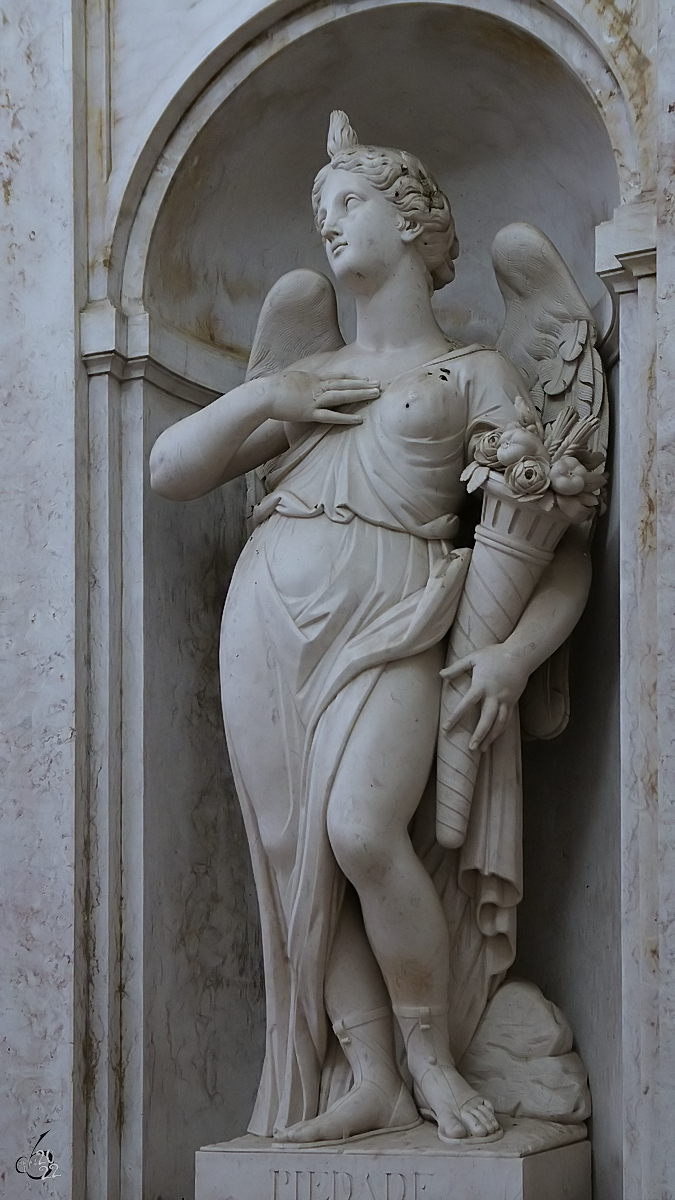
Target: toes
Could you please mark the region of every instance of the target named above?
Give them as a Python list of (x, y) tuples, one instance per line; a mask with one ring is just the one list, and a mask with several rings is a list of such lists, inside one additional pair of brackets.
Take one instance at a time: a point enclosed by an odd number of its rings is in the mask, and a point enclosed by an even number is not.
[(273, 1132), (273, 1139), (275, 1142), (284, 1143), (295, 1141), (293, 1134), (287, 1129), (275, 1129)]
[(277, 1140), (285, 1141), (291, 1143), (300, 1143), (306, 1140), (311, 1140), (311, 1134), (308, 1138), (303, 1125), (297, 1125), (287, 1129), (277, 1136)]
[(497, 1132), (500, 1128), (499, 1123), (496, 1119), (493, 1106), (488, 1100), (482, 1099), (479, 1111), (482, 1120), (485, 1121), (489, 1133)]
[(498, 1131), (499, 1126), (494, 1116), (492, 1106), (483, 1101), (478, 1101), (462, 1108), (462, 1118), (466, 1127), (472, 1136), (479, 1137), (487, 1136)]
[(323, 1127), (323, 1122), (313, 1121), (299, 1123), (282, 1131), (275, 1135), (275, 1140), (298, 1144), (323, 1140), (330, 1135)]
[(438, 1120), (439, 1130), (443, 1136), (453, 1139), (461, 1139), (467, 1137), (467, 1131), (461, 1121), (452, 1115), (446, 1115)]
[(484, 1137), (490, 1132), (488, 1128), (487, 1121), (482, 1119), (480, 1115), (475, 1111), (462, 1109), (462, 1117), (465, 1127), (472, 1136), (477, 1137)]
[(494, 1119), (486, 1112), (477, 1112), (476, 1116), (482, 1125), (485, 1133), (487, 1134), (494, 1133), (496, 1128)]

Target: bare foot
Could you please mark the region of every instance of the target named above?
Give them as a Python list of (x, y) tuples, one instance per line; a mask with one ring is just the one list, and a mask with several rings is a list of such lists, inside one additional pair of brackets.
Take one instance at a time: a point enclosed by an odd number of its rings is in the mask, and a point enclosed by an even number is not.
[(462, 1139), (468, 1136), (478, 1138), (490, 1137), (500, 1132), (500, 1127), (495, 1117), (491, 1103), (482, 1097), (464, 1080), (455, 1067), (448, 1063), (431, 1065), (427, 1062), (417, 1065), (417, 1070), (413, 1070), (409, 1057), (409, 1065), (415, 1081), (415, 1095), (422, 1114), (436, 1121), (441, 1139)]
[(459, 1140), (467, 1137), (496, 1139), (502, 1134), (491, 1103), (479, 1095), (457, 1071), (450, 1052), (447, 1034), (447, 1010), (445, 1006), (395, 1009), (405, 1041), (408, 1066), (414, 1082), (414, 1094), (421, 1114), (437, 1122), (441, 1140)]
[(412, 1098), (402, 1082), (399, 1083), (398, 1095), (389, 1092), (372, 1080), (364, 1080), (334, 1104), (324, 1113), (313, 1119), (299, 1123), (282, 1131), (275, 1131), (274, 1137), (276, 1141), (296, 1143), (337, 1143), (347, 1139), (377, 1132), (388, 1132), (410, 1128), (420, 1123), (421, 1119)]

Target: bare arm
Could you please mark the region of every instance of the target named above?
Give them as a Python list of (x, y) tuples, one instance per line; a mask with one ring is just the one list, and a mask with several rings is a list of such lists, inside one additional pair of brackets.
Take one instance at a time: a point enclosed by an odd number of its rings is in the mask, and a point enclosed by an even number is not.
[(251, 434), (246, 439), (228, 463), (218, 481), (218, 485), (224, 484), (262, 465), (285, 451), (289, 445), (285, 424), (280, 421), (268, 419)]
[(442, 672), (444, 678), (454, 678), (467, 671), (472, 670), (472, 686), (452, 714), (450, 725), (454, 725), (473, 706), (481, 704), (481, 712), (470, 747), (485, 749), (503, 730), (532, 672), (560, 646), (573, 630), (585, 606), (591, 582), (591, 562), (586, 542), (579, 530), (570, 526), (558, 547), (553, 560), (544, 572), (514, 631), (503, 643), (472, 653)]
[(343, 405), (375, 399), (379, 394), (379, 385), (369, 380), (318, 375), (305, 370), (288, 370), (268, 377), (247, 382), (164, 431), (155, 443), (150, 456), (151, 487), (167, 499), (188, 500), (199, 497), (281, 452), (287, 445), (283, 422), (339, 424), (354, 424), (362, 422), (359, 416), (336, 411)]
[(591, 560), (586, 540), (577, 528), (570, 526), (559, 545), (552, 561), (544, 572), (513, 634), (503, 643), (503, 647), (511, 657), (521, 662), (527, 677), (557, 649), (574, 629), (585, 607), (591, 583)]
[(167, 499), (191, 500), (210, 491), (228, 478), (228, 468), (248, 438), (268, 422), (269, 414), (268, 380), (244, 384), (169, 428), (160, 435), (150, 454), (150, 478), (152, 488)]

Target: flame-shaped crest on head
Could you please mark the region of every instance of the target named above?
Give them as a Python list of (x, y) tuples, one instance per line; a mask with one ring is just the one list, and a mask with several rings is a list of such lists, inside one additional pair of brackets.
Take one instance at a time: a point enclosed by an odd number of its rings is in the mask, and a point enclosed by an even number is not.
[(344, 111), (340, 110), (333, 110), (330, 117), (327, 145), (328, 156), (332, 160), (340, 153), (351, 149), (359, 144), (357, 135)]

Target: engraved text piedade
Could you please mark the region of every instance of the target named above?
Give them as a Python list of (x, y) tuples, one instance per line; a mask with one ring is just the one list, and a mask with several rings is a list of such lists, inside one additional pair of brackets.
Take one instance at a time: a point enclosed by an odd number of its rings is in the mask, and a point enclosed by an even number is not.
[(275, 1169), (271, 1172), (272, 1178), (271, 1200), (434, 1200), (428, 1188), (434, 1174), (415, 1171), (408, 1174), (394, 1171), (367, 1171), (365, 1178), (357, 1179), (354, 1174), (342, 1169), (322, 1170), (295, 1170)]

